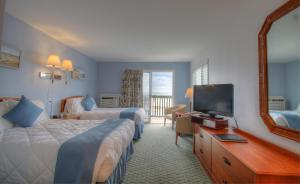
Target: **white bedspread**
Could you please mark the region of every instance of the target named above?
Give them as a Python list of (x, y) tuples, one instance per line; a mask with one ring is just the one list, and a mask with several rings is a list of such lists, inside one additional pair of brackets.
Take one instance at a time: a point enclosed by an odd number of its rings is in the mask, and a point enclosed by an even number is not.
[[(127, 109), (128, 108), (97, 108), (91, 111), (83, 111), (75, 115), (79, 115), (81, 120), (97, 120), (115, 118), (119, 118), (121, 112)], [(145, 111), (143, 108), (139, 108), (138, 111), (136, 111), (134, 120), (136, 124), (141, 123), (139, 122), (144, 121), (145, 117)]]
[[(39, 183), (44, 184), (49, 183), (53, 183), (57, 154), (61, 144), (62, 144), (67, 140), (105, 121), (105, 120), (90, 121), (62, 120), (49, 120), (46, 122), (42, 122), (34, 127), (26, 128), (17, 128), (7, 129), (3, 132), (0, 132), (0, 183), (26, 183), (35, 184)], [(109, 136), (105, 138), (99, 150), (94, 169), (93, 182), (103, 182), (109, 177), (117, 164), (122, 153), (125, 150), (132, 140), (134, 132), (134, 122), (127, 119), (128, 123), (125, 123), (114, 130)]]

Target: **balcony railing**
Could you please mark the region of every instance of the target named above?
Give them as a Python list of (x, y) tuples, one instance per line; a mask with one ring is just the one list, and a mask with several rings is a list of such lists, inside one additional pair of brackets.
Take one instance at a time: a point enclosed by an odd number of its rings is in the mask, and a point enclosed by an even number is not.
[(150, 116), (157, 117), (159, 117), (164, 116), (164, 112), (165, 108), (168, 108), (172, 106), (172, 96), (162, 96), (154, 95), (152, 96), (151, 97), (151, 111)]

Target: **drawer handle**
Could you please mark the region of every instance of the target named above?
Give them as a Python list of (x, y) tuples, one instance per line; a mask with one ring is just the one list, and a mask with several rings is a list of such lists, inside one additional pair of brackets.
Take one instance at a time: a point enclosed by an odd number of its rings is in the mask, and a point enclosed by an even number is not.
[(204, 135), (200, 134), (200, 137), (203, 138), (203, 136)]
[(230, 166), (231, 166), (231, 162), (225, 157), (223, 157), (224, 163)]
[(201, 149), (200, 148), (200, 153), (204, 154), (203, 153), (203, 150)]
[(223, 184), (227, 184), (229, 183), (225, 180), (222, 180), (222, 182)]

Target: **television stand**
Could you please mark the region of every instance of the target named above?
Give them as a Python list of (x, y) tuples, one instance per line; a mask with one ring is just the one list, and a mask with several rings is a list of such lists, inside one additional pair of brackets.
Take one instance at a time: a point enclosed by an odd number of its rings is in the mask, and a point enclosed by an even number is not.
[(210, 118), (217, 119), (224, 119), (221, 115), (220, 117), (216, 111), (208, 111), (208, 114)]
[(201, 114), (192, 114), (191, 117), (191, 122), (194, 123), (200, 124), (202, 126), (214, 129), (221, 129), (228, 128), (228, 120), (223, 118), (214, 118), (210, 116)]
[(218, 114), (209, 113), (207, 114), (201, 113), (201, 116), (203, 116), (213, 119), (224, 119), (224, 117), (220, 116), (216, 115)]

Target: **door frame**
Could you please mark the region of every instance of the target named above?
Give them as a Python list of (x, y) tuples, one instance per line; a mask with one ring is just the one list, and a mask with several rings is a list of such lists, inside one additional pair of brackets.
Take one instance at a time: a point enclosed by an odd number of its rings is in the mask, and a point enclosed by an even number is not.
[[(150, 73), (149, 78), (150, 82), (149, 80), (150, 87), (149, 85), (149, 93), (150, 97), (152, 96), (152, 72), (171, 72), (172, 74), (172, 105), (174, 105), (175, 91), (175, 82), (176, 74), (175, 70), (171, 69), (143, 69), (143, 73)], [(150, 111), (149, 116), (149, 120), (151, 117), (151, 98), (150, 98), (149, 109)]]

